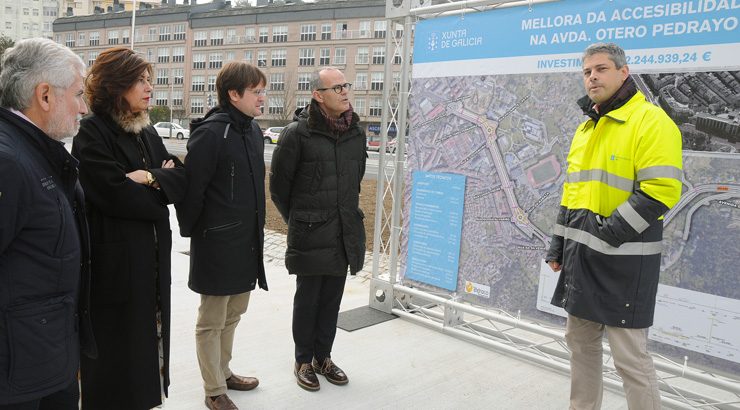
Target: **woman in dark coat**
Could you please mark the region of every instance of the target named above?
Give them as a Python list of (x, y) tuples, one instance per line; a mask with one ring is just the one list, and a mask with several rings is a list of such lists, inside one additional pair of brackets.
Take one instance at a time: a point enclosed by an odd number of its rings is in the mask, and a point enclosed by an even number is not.
[(170, 305), (170, 265), (171, 237), (168, 204), (181, 200), (186, 188), (185, 172), (179, 160), (168, 153), (149, 121), (147, 109), (151, 93), (151, 65), (130, 49), (112, 48), (101, 53), (91, 68), (87, 79), (85, 92), (93, 115), (82, 120), (79, 133), (74, 139), (72, 153), (80, 162), (80, 180), (86, 196), (92, 248), (91, 317), (99, 351), (97, 360), (85, 359), (81, 363), (82, 409), (150, 409), (162, 403), (169, 385)]

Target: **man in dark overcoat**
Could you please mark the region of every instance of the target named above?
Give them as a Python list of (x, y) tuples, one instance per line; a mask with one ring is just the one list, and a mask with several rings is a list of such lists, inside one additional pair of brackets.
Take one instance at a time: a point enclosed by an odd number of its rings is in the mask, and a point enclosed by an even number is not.
[(181, 233), (184, 237), (191, 237), (189, 288), (202, 295), (196, 326), (196, 348), (205, 391), (205, 404), (210, 409), (236, 409), (226, 393), (227, 389), (240, 390), (253, 390), (259, 383), (257, 378), (236, 375), (229, 367), (235, 330), (242, 314), (246, 312), (251, 292), (257, 285), (267, 291), (263, 261), (265, 206), (265, 191), (264, 142), (262, 133), (254, 118), (261, 115), (261, 107), (264, 103), (266, 78), (262, 72), (253, 65), (242, 62), (233, 62), (225, 65), (218, 75), (216, 81), (219, 105), (191, 124), (191, 132), (185, 164), (189, 185), (185, 199), (176, 205)]
[(340, 70), (329, 67), (314, 72), (311, 80), (312, 100), (309, 106), (296, 112), (296, 121), (288, 125), (282, 132), (272, 158), (270, 185), (271, 197), (288, 226), (288, 244), (285, 263), (290, 274), (296, 275), (296, 291), (294, 299), (292, 328), (295, 347), (295, 375), (299, 386), (310, 391), (317, 391), (320, 387), (316, 373), (324, 375), (329, 382), (339, 385), (348, 383), (347, 375), (331, 360), (331, 352), (336, 332), (336, 325), (348, 269), (352, 275), (362, 269), (364, 263), (365, 247), (364, 215), (359, 208), (360, 185), (365, 172), (366, 156), (365, 148), (366, 138), (364, 131), (358, 124), (359, 118), (353, 111), (348, 95), (351, 87)]
[(88, 231), (82, 190), (78, 181), (77, 161), (67, 152), (61, 140), (76, 135), (80, 118), (88, 111), (82, 96), (85, 65), (70, 49), (46, 39), (27, 39), (5, 51), (0, 68), (0, 208), (0, 328), (0, 409), (77, 410), (79, 391), (76, 375), (79, 367), (80, 350), (91, 357), (96, 354), (89, 318), (89, 290), (90, 276)]

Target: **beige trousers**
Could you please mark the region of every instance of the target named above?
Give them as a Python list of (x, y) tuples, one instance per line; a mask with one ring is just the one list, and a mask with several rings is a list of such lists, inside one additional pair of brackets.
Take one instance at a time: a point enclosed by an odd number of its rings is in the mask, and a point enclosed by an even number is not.
[(629, 410), (660, 409), (660, 396), (655, 368), (651, 357), (647, 351), (647, 329), (631, 329), (608, 326), (568, 315), (565, 337), (571, 353), (571, 382), (570, 409), (577, 410), (601, 409), (603, 392), (602, 369), (603, 362), (602, 343), (603, 333), (606, 332), (615, 366), (622, 379)]
[(204, 381), (204, 387), (206, 396), (217, 396), (227, 392), (226, 379), (230, 377), (232, 373), (229, 368), (229, 364), (232, 357), (232, 349), (235, 329), (240, 319), (242, 314), (246, 312), (250, 296), (250, 292), (229, 296), (218, 296), (202, 295), (196, 325), (196, 350), (201, 374)]

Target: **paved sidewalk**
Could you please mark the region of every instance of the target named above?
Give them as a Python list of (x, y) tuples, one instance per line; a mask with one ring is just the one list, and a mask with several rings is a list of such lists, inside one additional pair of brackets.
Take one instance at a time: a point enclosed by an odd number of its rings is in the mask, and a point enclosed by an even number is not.
[[(293, 345), (291, 333), (292, 300), (296, 281), (284, 268), (285, 235), (267, 231), (265, 249), (267, 278), (270, 291), (254, 291), (249, 308), (236, 330), (232, 369), (237, 374), (259, 377), (261, 386), (250, 392), (229, 392), (229, 396), (242, 409), (567, 409), (570, 378), (566, 375), (468, 343), (401, 319), (396, 319), (352, 332), (338, 330), (332, 357), (347, 372), (350, 382), (345, 386), (333, 386), (320, 376), (321, 391), (308, 393), (297, 386), (293, 374)], [(194, 328), (199, 296), (187, 288), (189, 258), (181, 252), (188, 250), (188, 240), (180, 237), (173, 215), (172, 345), (170, 398), (165, 402), (165, 409), (178, 410), (204, 409), (204, 395), (195, 352)], [(341, 311), (367, 305), (369, 296), (369, 271), (348, 279)], [(625, 409), (627, 404), (621, 396), (606, 390), (602, 409)]]

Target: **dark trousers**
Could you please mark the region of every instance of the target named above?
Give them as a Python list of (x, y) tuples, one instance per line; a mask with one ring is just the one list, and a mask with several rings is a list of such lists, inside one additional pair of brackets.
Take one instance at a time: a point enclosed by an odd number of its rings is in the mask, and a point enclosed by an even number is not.
[(79, 392), (79, 387), (76, 378), (68, 387), (44, 397), (36, 400), (25, 402), (6, 405), (0, 405), (0, 410), (79, 410), (78, 402), (80, 397)]
[(295, 346), (295, 357), (297, 363), (310, 363), (313, 357), (320, 361), (330, 356), (335, 335), (338, 315), (347, 276), (335, 276), (323, 275), (321, 276), (296, 276), (296, 292), (294, 297), (292, 329)]

